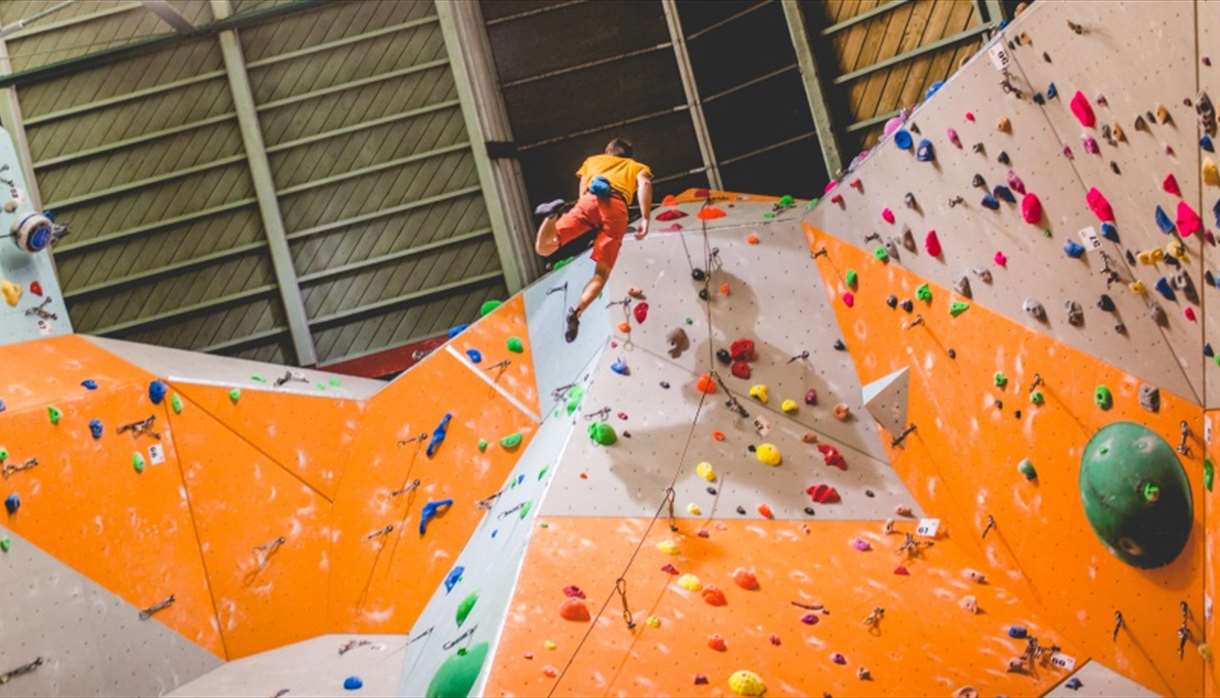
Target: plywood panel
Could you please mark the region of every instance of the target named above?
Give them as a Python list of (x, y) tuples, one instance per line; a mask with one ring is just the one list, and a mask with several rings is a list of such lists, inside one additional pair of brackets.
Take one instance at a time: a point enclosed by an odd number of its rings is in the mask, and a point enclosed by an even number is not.
[(200, 406), (186, 399), (183, 411), (171, 416), (185, 483), (228, 657), (238, 658), (318, 635), (325, 630), (326, 579), (331, 569), (327, 546), (331, 506), (321, 495), (210, 416)]
[[(841, 292), (839, 271), (848, 265), (861, 271), (856, 306), (834, 305), (840, 326), (846, 328), (857, 370), (866, 382), (907, 366), (910, 370), (909, 415), (919, 428), (900, 449), (891, 450), (891, 461), (926, 508), (941, 517), (959, 540), (982, 551), (991, 577), (1027, 588), (1040, 601), (1051, 624), (1080, 645), (1080, 651), (1159, 693), (1195, 694), (1201, 691), (1202, 661), (1192, 646), (1181, 661), (1177, 656), (1178, 603), (1187, 600), (1199, 620), (1203, 586), (1202, 410), (1190, 400), (1162, 389), (1160, 411), (1153, 413), (1138, 406), (1139, 378), (1029, 330), (976, 305), (954, 319), (947, 310), (954, 296), (942, 287), (932, 284), (932, 302), (918, 304), (924, 323), (904, 330), (911, 317), (884, 304), (887, 294), (911, 295), (925, 280), (893, 264), (883, 265), (866, 253), (818, 230), (811, 244), (828, 249), (817, 263), (832, 292)], [(1078, 465), (1086, 443), (1099, 428), (1121, 420), (1144, 424), (1176, 447), (1182, 421), (1190, 428), (1186, 453), (1178, 456), (1191, 486), (1193, 529), (1183, 551), (1166, 567), (1139, 570), (1118, 560), (1092, 532), (1081, 505)], [(1113, 407), (1103, 411), (1092, 402), (1095, 387), (1105, 384), (1113, 393)], [(1041, 376), (1045, 405), (1032, 405), (1029, 394), (1036, 374)], [(1016, 467), (1022, 459), (1030, 459), (1038, 472), (1036, 481), (1027, 481)], [(1127, 628), (1113, 641), (1114, 610), (1122, 610)], [(996, 388), (993, 377), (998, 370), (1008, 377), (1005, 389)], [(992, 515), (996, 528), (982, 541), (978, 540)]]
[[(1215, 107), (1220, 91), (1220, 68), (1211, 56), (1210, 42), (1214, 39), (1214, 28), (1220, 25), (1220, 2), (1205, 0), (1196, 3), (1197, 54), (1194, 61), (1199, 96), (1206, 92)], [(1194, 180), (1198, 182), (1198, 211), (1209, 231), (1220, 224), (1214, 214), (1220, 203), (1220, 185), (1203, 183), (1201, 175)], [(1220, 405), (1220, 367), (1215, 358), (1204, 356), (1206, 406), (1213, 407)], [(1215, 316), (1204, 312), (1204, 342), (1215, 348), (1220, 347), (1220, 323)], [(1220, 269), (1220, 253), (1214, 244), (1203, 245), (1203, 269), (1215, 275)], [(1214, 308), (1220, 305), (1220, 288), (1206, 284), (1206, 277), (1199, 292), (1203, 297), (1204, 310), (1209, 303)], [(1217, 161), (1216, 152), (1201, 152), (1192, 148), (1200, 163), (1200, 174), (1204, 157)], [(1189, 130), (1189, 123), (1178, 124), (1182, 130)], [(1190, 196), (1190, 190), (1184, 189), (1185, 196)], [(1192, 115), (1183, 114), (1188, 121)], [(1211, 65), (1203, 64), (1205, 58)], [(1190, 160), (1183, 154), (1184, 161)], [(1172, 105), (1177, 113), (1177, 105)]]
[[(1071, 655), (1077, 649), (1055, 633), (1027, 595), (1002, 582), (978, 586), (962, 575), (974, 563), (965, 549), (952, 538), (941, 538), (919, 558), (904, 561), (896, 552), (904, 536), (881, 534), (879, 523), (823, 522), (813, 528), (797, 522), (714, 522), (709, 539), (698, 538), (684, 524), (678, 556), (662, 555), (655, 544), (675, 536), (660, 522), (644, 537), (647, 520), (546, 517), (536, 528), (487, 688), (486, 695), (645, 695), (730, 695), (728, 676), (737, 669), (755, 670), (767, 684), (767, 695), (947, 695), (968, 684), (986, 695), (1037, 695), (1058, 681), (1064, 673), (1040, 666), (1033, 675), (1005, 672), (1008, 658), (1021, 655), (1025, 642), (1008, 637), (1007, 626), (1022, 625), (1044, 645), (1059, 644)], [(581, 587), (594, 617), (605, 602), (607, 608), (594, 625), (560, 619), (565, 584)], [(728, 605), (715, 607), (675, 584), (675, 578), (661, 569), (667, 563), (725, 592)], [(637, 625), (629, 632), (621, 615), (622, 601), (613, 592), (614, 579), (643, 537), (643, 544), (629, 571), (628, 604)], [(760, 586), (756, 591), (742, 590), (731, 579), (737, 567), (753, 568)], [(793, 602), (825, 606), (816, 626), (801, 623), (806, 611)], [(861, 620), (879, 605), (885, 613), (877, 632), (870, 632)], [(985, 613), (972, 616), (958, 605), (965, 595), (973, 595)], [(712, 632), (723, 636), (728, 650), (719, 654), (705, 644)], [(859, 553), (849, 542), (854, 538), (866, 539), (874, 549)], [(560, 670), (575, 655), (571, 666), (560, 677), (547, 677), (547, 669)], [(908, 567), (909, 577), (892, 573), (897, 563)], [(873, 679), (857, 679), (860, 667), (866, 667)], [(644, 622), (650, 615), (659, 618), (659, 628)], [(708, 686), (695, 684), (696, 675), (707, 676)], [(830, 658), (834, 652), (844, 655), (842, 666)], [(591, 630), (582, 647), (576, 645)]]

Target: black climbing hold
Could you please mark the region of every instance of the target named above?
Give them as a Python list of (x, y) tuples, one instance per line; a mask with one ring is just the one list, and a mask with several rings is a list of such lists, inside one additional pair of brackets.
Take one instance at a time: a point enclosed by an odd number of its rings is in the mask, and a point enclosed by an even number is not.
[(664, 389), (668, 389), (670, 388), (670, 384), (666, 381), (661, 381), (659, 385), (660, 385), (660, 387)]
[(698, 281), (704, 281), (706, 278), (706, 274), (703, 269), (696, 268), (692, 268), (691, 272), (691, 276), (693, 280)]
[(1121, 175), (1121, 171), (1118, 165), (1115, 161), (1110, 161), (1109, 165), (1112, 171), (1117, 175)]
[(715, 487), (710, 486), (706, 488), (707, 493), (714, 496), (718, 493)]
[(755, 453), (756, 449), (755, 445), (752, 444), (747, 447), (748, 452)]
[(1018, 409), (1014, 411), (1014, 416), (1016, 419), (1020, 419), (1022, 414), (1020, 409)]
[(898, 299), (894, 295), (890, 294), (887, 298), (885, 302), (891, 309), (895, 309), (898, 303)]
[(975, 153), (984, 153), (985, 149), (984, 143), (975, 143), (972, 147), (972, 151)]
[(841, 351), (845, 351), (846, 347), (845, 343), (840, 339), (836, 339), (834, 345), (834, 349)]
[(1214, 274), (1210, 270), (1206, 270), (1204, 274), (1204, 278), (1205, 282), (1209, 285), (1216, 286), (1216, 278)]
[(870, 489), (866, 489), (865, 491), (865, 495), (870, 498), (871, 498), (875, 497), (875, 493)]
[(997, 156), (997, 160), (1002, 164), (1008, 165), (1011, 163), (1010, 159), (1008, 155), (1005, 151), (1001, 151), (999, 155)]
[(907, 299), (902, 301), (901, 306), (904, 311), (908, 313), (912, 312), (914, 307), (913, 304), (913, 300)]
[(701, 300), (705, 301), (709, 300), (709, 294), (707, 288), (703, 288), (699, 290), (698, 295)]
[(1204, 357), (1211, 358), (1214, 356), (1214, 351), (1210, 343), (1205, 343), (1203, 350)]
[(1115, 304), (1111, 297), (1107, 294), (1102, 294), (1099, 299), (1097, 305), (1102, 311), (1109, 312), (1113, 312), (1116, 308)]
[(985, 180), (981, 174), (975, 174), (972, 179), (972, 187), (978, 188), (987, 189), (987, 186)]
[(1009, 203), (1015, 203), (1015, 197), (1009, 188), (998, 184), (993, 191), (995, 198), (1003, 200)]
[(1043, 52), (1042, 56), (1045, 62), (1049, 63), (1052, 62), (1050, 57), (1048, 53), (1047, 52)]
[(622, 431), (622, 436), (626, 438), (631, 438), (631, 433), (628, 431)]
[(955, 359), (956, 357), (956, 353), (954, 349), (953, 348), (949, 348), (947, 352), (948, 355), (950, 359)]
[(803, 509), (804, 513), (808, 515), (813, 516), (815, 515), (815, 511), (812, 507), (808, 506)]
[(730, 365), (732, 362), (732, 357), (730, 353), (727, 349), (721, 348), (716, 351), (716, 357), (719, 362), (725, 365)]
[(740, 515), (746, 515), (746, 510), (743, 505), (741, 507), (740, 505), (736, 507), (736, 512)]
[(994, 407), (999, 410), (1003, 410), (1003, 404), (1002, 400), (996, 399), (994, 402)]
[(1134, 255), (1131, 250), (1126, 250), (1125, 255), (1127, 262), (1131, 265), (1136, 265), (1137, 261)]
[(1117, 323), (1114, 328), (1117, 333), (1121, 335), (1127, 335), (1127, 329), (1123, 323)]
[(1045, 99), (1041, 92), (1036, 92), (1032, 98), (1035, 103), (1041, 105), (1045, 105)]

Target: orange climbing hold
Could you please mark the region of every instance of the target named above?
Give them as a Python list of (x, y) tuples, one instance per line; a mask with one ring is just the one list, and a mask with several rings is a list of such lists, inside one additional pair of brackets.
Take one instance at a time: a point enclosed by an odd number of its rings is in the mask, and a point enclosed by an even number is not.
[(727, 282), (725, 282), (720, 285), (719, 291), (722, 296), (729, 296), (731, 292), (731, 285)]
[(770, 506), (766, 503), (758, 504), (757, 511), (758, 513), (765, 518), (770, 519), (774, 519), (774, 514)]
[(591, 617), (586, 604), (580, 598), (567, 598), (560, 607), (560, 614), (565, 620), (579, 622), (588, 622)]
[(712, 438), (716, 441), (721, 442), (725, 441), (726, 437), (725, 433), (721, 431), (712, 431)]
[(750, 245), (758, 245), (761, 241), (759, 235), (755, 232), (751, 232), (745, 237), (745, 241)]
[(733, 573), (734, 582), (740, 587), (744, 589), (753, 591), (759, 589), (759, 584), (755, 574), (752, 570), (742, 567), (738, 567)]
[(697, 218), (702, 221), (708, 221), (724, 217), (728, 214), (724, 210), (714, 206), (706, 206), (701, 209), (697, 215)]
[(677, 198), (673, 194), (669, 194), (662, 199), (661, 206), (672, 206), (677, 204)]
[(707, 643), (709, 648), (716, 651), (723, 652), (727, 650), (727, 646), (723, 637), (717, 634), (714, 634), (710, 636), (709, 635)]
[(708, 585), (702, 590), (701, 594), (704, 601), (708, 604), (714, 606), (723, 606), (727, 604), (727, 600), (722, 590), (712, 585)]
[(618, 323), (617, 328), (620, 333), (629, 334), (631, 330), (630, 324), (625, 321)]
[(705, 373), (698, 378), (696, 385), (698, 391), (706, 395), (710, 395), (715, 393), (717, 389), (716, 383), (710, 375)]

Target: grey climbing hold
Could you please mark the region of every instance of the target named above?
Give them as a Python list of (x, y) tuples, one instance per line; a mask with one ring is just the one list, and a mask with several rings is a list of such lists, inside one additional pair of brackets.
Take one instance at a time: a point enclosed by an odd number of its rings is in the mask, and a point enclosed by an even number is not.
[(1174, 289), (1180, 292), (1192, 303), (1199, 303), (1199, 298), (1196, 289), (1188, 272), (1184, 269), (1176, 272), (1170, 277), (1170, 282)]
[(898, 245), (895, 239), (891, 238), (885, 242), (884, 247), (891, 258), (898, 259)]
[(1022, 308), (1025, 312), (1032, 316), (1039, 321), (1046, 321), (1046, 313), (1045, 309), (1041, 303), (1035, 299), (1031, 298), (1026, 298), (1023, 303)]
[(1069, 324), (1078, 327), (1084, 325), (1084, 314), (1081, 304), (1073, 300), (1068, 300), (1064, 302)]
[(988, 268), (978, 267), (972, 270), (973, 273), (981, 279), (984, 283), (988, 284), (992, 283), (992, 273)]
[(1139, 403), (1141, 407), (1148, 411), (1155, 413), (1159, 411), (1160, 403), (1159, 389), (1154, 386), (1146, 384), (1141, 384), (1139, 388)]
[(1159, 303), (1151, 302), (1149, 308), (1150, 316), (1158, 326), (1166, 326), (1168, 323), (1168, 317), (1165, 310)]
[(968, 275), (962, 274), (954, 284), (954, 289), (956, 293), (967, 298), (972, 298), (972, 291)]
[(904, 229), (902, 237), (902, 244), (909, 252), (916, 252), (916, 242), (913, 233), (909, 227)]

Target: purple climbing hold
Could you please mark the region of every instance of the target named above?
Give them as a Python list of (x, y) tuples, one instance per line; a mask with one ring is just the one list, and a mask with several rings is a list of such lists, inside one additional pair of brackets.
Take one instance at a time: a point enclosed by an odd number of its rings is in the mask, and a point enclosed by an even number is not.
[(935, 160), (935, 153), (933, 145), (930, 140), (925, 138), (920, 141), (916, 151), (916, 156), (919, 161), (924, 162), (931, 162)]

